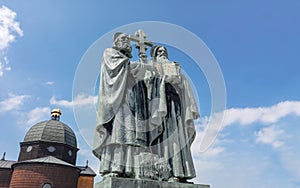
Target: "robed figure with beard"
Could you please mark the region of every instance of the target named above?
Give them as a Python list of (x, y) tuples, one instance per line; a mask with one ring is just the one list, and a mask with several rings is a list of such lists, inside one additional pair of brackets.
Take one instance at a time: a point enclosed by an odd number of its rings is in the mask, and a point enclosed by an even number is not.
[(130, 61), (132, 48), (131, 48), (129, 36), (123, 33), (116, 33), (114, 36), (113, 48), (108, 48), (104, 51), (101, 64), (100, 82), (98, 98), (98, 104), (96, 124), (96, 129), (93, 152), (100, 160), (100, 174), (105, 177), (110, 176), (134, 177), (134, 156), (147, 150), (149, 144), (146, 131), (146, 123), (145, 119), (148, 119), (148, 103), (147, 90), (143, 80), (146, 71), (152, 71), (152, 66), (143, 63)]
[(170, 176), (169, 181), (184, 182), (196, 176), (190, 148), (195, 136), (195, 129), (193, 121), (199, 117), (199, 114), (193, 93), (188, 80), (184, 75), (180, 73), (180, 67), (178, 63), (169, 61), (167, 50), (164, 46), (153, 46), (150, 53), (152, 57), (151, 65), (157, 68), (157, 73), (152, 82), (152, 93), (150, 107), (151, 115), (149, 141), (150, 143), (152, 152), (164, 158), (168, 161), (170, 168)]
[[(139, 62), (131, 62), (132, 52), (129, 35), (122, 33), (116, 33), (113, 38), (113, 44), (112, 48), (108, 48), (104, 51), (101, 62), (100, 82), (98, 98), (98, 104), (93, 154), (100, 159), (100, 174), (105, 177), (150, 177), (137, 174), (136, 167), (139, 167), (141, 161), (135, 160), (135, 156), (156, 156), (150, 159), (154, 159), (158, 156), (158, 161), (165, 160), (161, 163), (156, 163), (156, 166), (167, 163), (168, 168), (162, 167), (169, 172), (166, 178), (162, 180), (166, 180), (180, 182), (187, 182), (187, 180), (195, 177), (195, 171), (191, 154), (190, 147), (195, 137), (195, 129), (193, 121), (199, 117), (199, 113), (192, 90), (188, 81), (184, 75), (180, 73), (180, 64), (169, 61), (166, 48), (161, 46), (153, 46), (150, 52), (152, 58), (151, 62), (146, 63), (145, 58)], [(155, 168), (154, 164), (153, 173), (156, 176), (160, 168)], [(145, 38), (142, 38), (138, 45), (143, 44)], [(151, 173), (152, 163), (149, 167)], [(139, 47), (141, 52), (142, 46)]]

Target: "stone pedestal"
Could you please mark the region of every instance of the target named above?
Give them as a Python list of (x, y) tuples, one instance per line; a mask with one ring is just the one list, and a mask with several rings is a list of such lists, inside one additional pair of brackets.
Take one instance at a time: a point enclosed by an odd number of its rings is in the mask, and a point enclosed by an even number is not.
[(197, 184), (181, 183), (174, 182), (158, 181), (154, 180), (138, 179), (125, 178), (111, 177), (107, 177), (109, 178), (105, 178), (100, 182), (96, 183), (95, 187), (93, 188), (210, 188), (210, 186), (208, 185)]

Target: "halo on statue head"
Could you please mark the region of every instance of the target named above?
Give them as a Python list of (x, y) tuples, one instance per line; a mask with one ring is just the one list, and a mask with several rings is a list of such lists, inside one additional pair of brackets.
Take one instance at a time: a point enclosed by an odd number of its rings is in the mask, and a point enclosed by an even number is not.
[(190, 57), (197, 65), (205, 76), (209, 85), (211, 96), (211, 111), (210, 120), (212, 120), (212, 115), (217, 114), (212, 121), (209, 121), (203, 132), (200, 144), (195, 147), (200, 152), (206, 151), (214, 141), (218, 133), (221, 128), (224, 117), (224, 111), (226, 108), (226, 91), (225, 84), (221, 70), (215, 58), (209, 49), (199, 37), (190, 31), (180, 26), (170, 23), (155, 21), (144, 21), (121, 26), (105, 34), (92, 44), (82, 57), (75, 73), (73, 83), (73, 101), (88, 99), (92, 99), (95, 101), (91, 103), (74, 103), (73, 107), (74, 117), (80, 133), (92, 150), (93, 146), (93, 143), (100, 140), (94, 139), (94, 134), (96, 123), (96, 112), (97, 94), (95, 91), (98, 87), (97, 81), (101, 67), (100, 63), (102, 54), (105, 49), (111, 47), (112, 43), (111, 38), (116, 39), (121, 33), (117, 34), (118, 31), (129, 33), (133, 33), (138, 29), (142, 28), (154, 42), (174, 47)]

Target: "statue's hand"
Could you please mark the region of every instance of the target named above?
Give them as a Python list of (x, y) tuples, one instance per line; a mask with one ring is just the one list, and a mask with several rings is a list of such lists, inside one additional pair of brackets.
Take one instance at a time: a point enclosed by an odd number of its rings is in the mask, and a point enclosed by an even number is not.
[(146, 70), (144, 80), (146, 83), (150, 83), (150, 82), (153, 77), (154, 76), (152, 72), (148, 70)]
[(138, 80), (142, 80), (144, 78), (145, 70), (143, 70), (143, 68), (142, 63), (138, 62), (130, 62), (129, 67), (129, 69), (134, 78)]

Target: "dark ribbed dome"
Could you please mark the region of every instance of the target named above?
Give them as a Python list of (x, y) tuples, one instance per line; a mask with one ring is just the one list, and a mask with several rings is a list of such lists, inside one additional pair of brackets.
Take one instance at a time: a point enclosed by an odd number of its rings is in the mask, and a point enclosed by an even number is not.
[(69, 126), (57, 120), (48, 120), (50, 121), (45, 121), (38, 123), (32, 127), (30, 129), (27, 133), (24, 139), (24, 142), (41, 141), (59, 143), (65, 144), (71, 146), (75, 148), (77, 148), (77, 143), (75, 134)]

